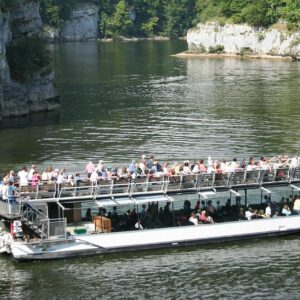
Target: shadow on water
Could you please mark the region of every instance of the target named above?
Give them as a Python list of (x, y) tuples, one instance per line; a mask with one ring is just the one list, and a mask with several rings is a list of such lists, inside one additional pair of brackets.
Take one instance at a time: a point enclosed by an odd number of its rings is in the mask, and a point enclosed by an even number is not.
[(39, 112), (17, 117), (3, 118), (0, 122), (0, 131), (14, 128), (15, 129), (20, 129), (32, 127), (42, 126), (46, 126), (56, 124), (60, 122), (61, 117), (59, 109), (55, 109), (57, 110), (46, 112)]

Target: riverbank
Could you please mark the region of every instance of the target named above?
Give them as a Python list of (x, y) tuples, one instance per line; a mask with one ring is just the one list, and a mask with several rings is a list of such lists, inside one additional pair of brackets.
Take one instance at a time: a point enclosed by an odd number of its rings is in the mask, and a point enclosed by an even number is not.
[[(119, 37), (111, 38), (97, 39), (98, 42), (104, 42), (102, 43), (109, 42), (113, 42), (117, 41), (126, 42), (130, 42), (147, 41), (168, 41), (172, 39), (169, 37), (162, 36), (144, 37), (135, 37), (127, 38), (129, 37), (117, 36)], [(186, 40), (186, 37), (178, 37), (174, 39), (181, 40)]]
[(243, 55), (232, 53), (200, 53), (188, 51), (184, 51), (177, 54), (172, 55), (170, 55), (175, 57), (190, 58), (208, 58), (206, 57), (213, 58), (227, 58), (248, 59), (271, 59), (275, 60), (292, 61), (299, 61), (300, 57), (285, 56), (273, 55), (261, 54), (263, 55), (255, 54), (247, 55)]

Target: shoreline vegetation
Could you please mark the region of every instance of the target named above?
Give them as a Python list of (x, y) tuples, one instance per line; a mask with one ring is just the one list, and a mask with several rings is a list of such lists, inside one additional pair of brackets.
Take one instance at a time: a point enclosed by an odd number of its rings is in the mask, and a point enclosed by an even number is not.
[(204, 53), (189, 51), (186, 51), (171, 55), (171, 56), (175, 57), (186, 58), (227, 58), (248, 59), (271, 59), (275, 60), (294, 61), (300, 61), (300, 58), (291, 56), (270, 55), (266, 54), (247, 54), (243, 55), (234, 53)]

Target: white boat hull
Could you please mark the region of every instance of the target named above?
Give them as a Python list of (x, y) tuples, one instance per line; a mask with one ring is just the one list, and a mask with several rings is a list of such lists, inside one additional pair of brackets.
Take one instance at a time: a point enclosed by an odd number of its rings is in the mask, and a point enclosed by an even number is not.
[(232, 222), (213, 224), (167, 228), (110, 233), (92, 234), (85, 234), (72, 236), (68, 239), (38, 242), (34, 243), (16, 242), (12, 242), (11, 247), (11, 253), (14, 259), (19, 260), (30, 260), (53, 259), (72, 257), (77, 257), (87, 255), (148, 249), (167, 248), (200, 244), (206, 244), (254, 238), (285, 235), (300, 232), (300, 216), (293, 216), (289, 217), (281, 217), (269, 219), (261, 219), (249, 221)]

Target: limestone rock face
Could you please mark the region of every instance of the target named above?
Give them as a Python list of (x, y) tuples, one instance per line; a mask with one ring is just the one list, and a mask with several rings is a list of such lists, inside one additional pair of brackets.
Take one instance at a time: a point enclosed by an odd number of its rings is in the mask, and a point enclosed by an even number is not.
[(96, 39), (98, 34), (98, 24), (99, 18), (98, 13), (99, 9), (96, 5), (89, 3), (81, 3), (72, 11), (70, 19), (66, 21), (60, 34), (60, 40), (65, 41), (81, 41), (93, 39)]
[(190, 51), (208, 51), (210, 47), (214, 47), (217, 45), (223, 45), (225, 53), (239, 54), (243, 49), (248, 48), (255, 54), (264, 55), (270, 55), (289, 56), (300, 57), (300, 32), (292, 33), (285, 31), (286, 30), (254, 28), (245, 24), (227, 24), (223, 26), (217, 23), (211, 22), (213, 23), (198, 24), (196, 28), (190, 29), (187, 34), (187, 42)]
[(42, 21), (39, 13), (39, 9), (40, 5), (39, 2), (26, 2), (26, 3), (10, 11), (10, 25), (13, 37), (17, 37), (21, 35), (38, 33), (42, 25)]
[(39, 12), (39, 2), (29, 2), (6, 14), (0, 13), (0, 119), (3, 117), (23, 115), (35, 111), (43, 111), (52, 109), (59, 106), (59, 99), (58, 94), (54, 85), (54, 76), (53, 72), (46, 72), (42, 70), (32, 75), (30, 82), (26, 83), (17, 82), (11, 79), (9, 67), (6, 58), (6, 46), (13, 42), (17, 39), (24, 36), (29, 36), (39, 32), (42, 24)]

